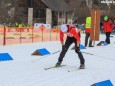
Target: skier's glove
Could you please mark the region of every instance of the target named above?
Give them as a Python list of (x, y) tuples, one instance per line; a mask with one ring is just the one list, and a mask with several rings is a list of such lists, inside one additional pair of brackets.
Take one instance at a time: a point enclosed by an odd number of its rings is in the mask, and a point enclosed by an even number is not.
[(62, 49), (62, 50), (66, 50), (65, 46), (63, 44)]
[(80, 52), (80, 48), (78, 46), (75, 50), (77, 53)]

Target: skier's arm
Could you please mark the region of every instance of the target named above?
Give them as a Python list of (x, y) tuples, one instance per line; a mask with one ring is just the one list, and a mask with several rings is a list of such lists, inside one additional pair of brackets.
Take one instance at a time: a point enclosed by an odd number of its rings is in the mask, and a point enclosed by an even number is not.
[(77, 47), (81, 46), (80, 45), (80, 41), (81, 35), (81, 30), (78, 30), (79, 41), (78, 39), (77, 43)]
[(61, 30), (60, 33), (60, 41), (62, 45), (63, 47), (64, 45), (64, 34)]
[(77, 39), (77, 47), (79, 47), (80, 43), (80, 31), (75, 30), (77, 29), (72, 29), (73, 36)]
[(77, 47), (79, 47), (80, 43), (80, 32), (75, 29), (70, 30), (73, 32), (71, 32), (73, 35), (77, 40)]
[(80, 43), (80, 41), (77, 41), (77, 47), (79, 47)]
[(109, 22), (110, 24), (112, 31), (114, 27), (114, 25), (110, 19)]

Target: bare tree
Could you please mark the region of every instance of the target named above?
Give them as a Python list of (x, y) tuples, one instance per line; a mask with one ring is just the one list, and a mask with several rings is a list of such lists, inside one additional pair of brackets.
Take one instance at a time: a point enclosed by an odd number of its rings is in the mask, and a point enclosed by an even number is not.
[(17, 0), (16, 3), (15, 11), (14, 16), (14, 21), (17, 22), (22, 23), (26, 23), (28, 18), (26, 17), (28, 17), (27, 13), (28, 9), (27, 10), (26, 1), (28, 0)]
[(0, 3), (0, 23), (11, 23), (18, 22), (23, 23), (21, 22), (26, 21), (25, 18), (27, 17), (26, 14), (27, 10), (25, 9), (27, 9), (25, 5), (24, 5), (26, 0), (1, 0)]
[(0, 23), (6, 23), (12, 20), (14, 16), (14, 13), (16, 4), (15, 4), (17, 0), (1, 0), (0, 3)]

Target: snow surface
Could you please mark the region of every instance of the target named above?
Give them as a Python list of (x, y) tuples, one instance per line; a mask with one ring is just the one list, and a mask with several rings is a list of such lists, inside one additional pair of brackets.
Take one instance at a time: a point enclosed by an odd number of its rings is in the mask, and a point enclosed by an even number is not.
[[(77, 70), (80, 64), (79, 61), (77, 54), (72, 50), (69, 49), (66, 55), (62, 64), (66, 65), (66, 66), (59, 68), (47, 70), (44, 70), (44, 68), (50, 67), (55, 65), (58, 59), (60, 53), (52, 54), (44, 56), (32, 56), (31, 54), (36, 50), (41, 48), (45, 48), (51, 53), (61, 50), (61, 45), (59, 41), (57, 42), (41, 42), (30, 44), (18, 44), (14, 45), (0, 46), (0, 53), (9, 53), (12, 57), (15, 60), (9, 61), (1, 61), (0, 64), (0, 86), (90, 86), (95, 83), (107, 80), (110, 80), (113, 84), (115, 86), (115, 35), (112, 39), (111, 37), (111, 44), (106, 46), (96, 46), (96, 44), (100, 42), (101, 41), (105, 40), (105, 35), (101, 35), (100, 37), (100, 41), (96, 41), (95, 44), (95, 47), (91, 48), (87, 47), (86, 49), (83, 49), (80, 51), (94, 54), (95, 55), (91, 55), (83, 53), (83, 55), (85, 59), (85, 63), (86, 69), (82, 70)], [(81, 44), (84, 44), (84, 40), (85, 36), (86, 35), (82, 34)], [(76, 72), (71, 70), (75, 70), (76, 68)], [(69, 69), (72, 72), (68, 72)], [(73, 45), (69, 47), (71, 48)]]

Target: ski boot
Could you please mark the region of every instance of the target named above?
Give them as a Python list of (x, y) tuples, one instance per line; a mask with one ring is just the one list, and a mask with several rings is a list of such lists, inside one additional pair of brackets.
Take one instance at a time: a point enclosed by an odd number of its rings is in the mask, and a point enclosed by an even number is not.
[(95, 46), (89, 45), (89, 47), (93, 47)]
[(85, 65), (83, 64), (81, 64), (79, 68), (80, 69), (85, 69)]
[(58, 67), (62, 66), (61, 65), (61, 62), (57, 62), (55, 66)]

